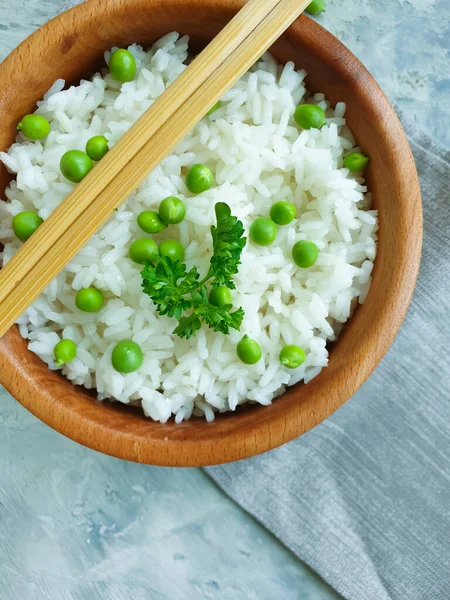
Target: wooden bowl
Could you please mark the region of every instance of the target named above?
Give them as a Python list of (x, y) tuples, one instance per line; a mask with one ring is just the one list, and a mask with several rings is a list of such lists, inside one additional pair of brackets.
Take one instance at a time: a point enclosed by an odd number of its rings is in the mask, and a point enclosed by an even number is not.
[[(395, 113), (375, 81), (361, 64), (338, 40), (309, 18), (302, 17), (273, 45), (272, 52), (281, 63), (291, 60), (308, 72), (307, 85), (310, 90), (324, 93), (332, 103), (343, 101), (348, 105), (348, 122), (363, 148), (371, 157), (368, 180), (379, 215), (379, 243), (371, 290), (364, 305), (358, 308), (331, 351), (329, 365), (321, 374), (307, 385), (294, 386), (270, 406), (248, 406), (229, 414), (219, 415), (212, 424), (196, 418), (179, 425), (155, 423), (120, 403), (100, 402), (53, 371), (31, 352), (15, 327), (0, 341), (0, 382), (32, 413), (59, 432), (91, 448), (117, 457), (149, 464), (177, 466), (198, 466), (238, 460), (275, 448), (311, 429), (343, 404), (366, 380), (386, 352), (401, 324), (411, 299), (419, 266), (422, 232), (420, 192), (415, 166), (407, 140)], [(14, 141), (16, 124), (24, 114), (34, 110), (36, 103), (55, 80), (61, 77), (72, 83), (90, 75), (103, 64), (103, 51), (114, 45), (125, 46), (136, 41), (146, 46), (168, 32), (175, 30), (191, 36), (195, 48), (200, 49), (227, 23), (243, 4), (242, 0), (109, 0), (105, 2), (87, 2), (55, 18), (22, 43), (0, 66), (0, 147), (3, 151)], [(10, 179), (2, 170), (0, 188), (4, 189)]]

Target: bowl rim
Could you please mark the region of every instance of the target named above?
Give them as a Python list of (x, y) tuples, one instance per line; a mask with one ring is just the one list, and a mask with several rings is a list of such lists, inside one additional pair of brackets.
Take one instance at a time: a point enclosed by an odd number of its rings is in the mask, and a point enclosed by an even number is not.
[[(374, 346), (364, 363), (346, 384), (341, 398), (331, 402), (319, 413), (314, 403), (308, 400), (300, 405), (279, 413), (275, 420), (261, 423), (257, 432), (251, 431), (248, 420), (242, 427), (226, 427), (214, 432), (214, 440), (193, 437), (187, 441), (182, 438), (183, 425), (166, 424), (170, 439), (161, 433), (150, 437), (144, 426), (137, 430), (111, 428), (89, 410), (81, 416), (70, 403), (65, 404), (43, 385), (42, 377), (31, 377), (29, 366), (15, 355), (14, 342), (19, 334), (16, 325), (0, 342), (0, 382), (27, 409), (46, 424), (75, 441), (93, 449), (122, 459), (164, 466), (200, 466), (223, 463), (246, 458), (274, 448), (297, 437), (323, 420), (343, 404), (366, 380), (378, 364), (399, 330), (411, 301), (419, 269), (422, 235), (422, 216), (418, 176), (406, 136), (394, 110), (374, 79), (358, 59), (335, 37), (312, 19), (303, 15), (287, 31), (298, 32), (300, 25), (302, 36), (320, 42), (320, 52), (324, 53), (327, 47), (337, 49), (345, 71), (358, 71), (358, 87), (362, 90), (369, 88), (376, 90), (378, 105), (377, 113), (389, 122), (389, 128), (385, 128), (384, 134), (411, 159), (395, 166), (410, 183), (410, 192), (419, 200), (410, 237), (406, 242), (409, 248), (408, 275), (403, 279), (402, 298), (398, 300), (393, 316), (384, 318), (386, 330), (383, 337), (375, 340)], [(92, 18), (92, 3), (87, 1), (57, 16), (32, 34), (8, 56), (0, 67), (0, 74), (8, 71), (18, 52), (31, 52), (46, 43), (55, 25), (73, 29)], [(243, 5), (243, 0), (216, 0), (216, 5), (236, 12)], [(138, 0), (150, 10), (153, 2), (160, 4), (162, 0)], [(73, 421), (82, 419), (81, 426), (73, 428)], [(214, 424), (204, 421), (204, 428), (214, 428)], [(219, 420), (226, 420), (227, 416), (219, 416)], [(251, 410), (264, 410), (263, 406)], [(119, 0), (113, 0), (112, 5), (116, 5)], [(307, 385), (314, 387), (314, 380)]]

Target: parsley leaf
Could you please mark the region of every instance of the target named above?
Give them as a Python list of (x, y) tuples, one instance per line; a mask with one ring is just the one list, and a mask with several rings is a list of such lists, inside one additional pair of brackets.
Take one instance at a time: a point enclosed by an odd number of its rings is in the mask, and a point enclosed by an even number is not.
[(215, 210), (217, 222), (217, 226), (211, 226), (211, 232), (213, 239), (213, 255), (211, 259), (211, 271), (214, 278), (212, 286), (225, 286), (230, 289), (236, 289), (232, 276), (237, 273), (241, 254), (246, 242), (246, 238), (242, 237), (244, 233), (244, 229), (241, 221), (231, 214), (229, 206), (226, 203), (220, 202), (215, 205)]
[(213, 331), (228, 334), (231, 327), (239, 331), (244, 315), (244, 310), (240, 308), (233, 312), (229, 312), (231, 305), (220, 307), (216, 307), (210, 304), (200, 305), (195, 307), (190, 315), (186, 317), (181, 317), (178, 325), (172, 332), (182, 338), (190, 338), (196, 331), (200, 329), (202, 319)]
[(216, 332), (220, 332), (228, 335), (230, 327), (239, 331), (244, 315), (242, 307), (233, 312), (229, 312), (231, 305), (220, 307), (216, 307), (210, 304), (200, 309), (194, 309), (196, 314), (202, 313), (202, 317), (206, 324)]
[(174, 329), (172, 333), (177, 335), (182, 338), (186, 338), (187, 339), (195, 335), (195, 332), (201, 329), (201, 321), (197, 314), (196, 315), (194, 311), (189, 317), (180, 317), (178, 326)]
[[(231, 313), (232, 305), (217, 307), (209, 303), (208, 292), (205, 284), (209, 281), (212, 286), (225, 286), (231, 289), (236, 288), (232, 276), (238, 272), (242, 250), (246, 242), (243, 225), (236, 217), (232, 216), (229, 206), (224, 203), (217, 203), (215, 207), (217, 226), (211, 226), (211, 232), (213, 239), (213, 255), (210, 262), (210, 268), (205, 278), (199, 282), (199, 272), (195, 266), (188, 272), (185, 264), (178, 260), (160, 256), (153, 262), (146, 262), (142, 274), (142, 289), (153, 301), (159, 314), (177, 318), (179, 322), (173, 333), (186, 340), (196, 334), (203, 322), (216, 332), (228, 334), (231, 327), (239, 331), (245, 313), (241, 307)], [(184, 311), (191, 311), (189, 315), (184, 315)]]
[[(143, 291), (148, 294), (157, 307), (158, 312), (162, 315), (166, 315), (180, 319), (183, 312), (192, 306), (191, 302), (185, 295), (196, 288), (199, 275), (197, 268), (194, 267), (187, 273), (186, 265), (177, 260), (173, 260), (169, 257), (161, 257), (160, 255), (154, 264), (147, 262), (142, 272), (143, 284), (142, 282)], [(178, 284), (179, 279), (183, 279), (179, 285)]]

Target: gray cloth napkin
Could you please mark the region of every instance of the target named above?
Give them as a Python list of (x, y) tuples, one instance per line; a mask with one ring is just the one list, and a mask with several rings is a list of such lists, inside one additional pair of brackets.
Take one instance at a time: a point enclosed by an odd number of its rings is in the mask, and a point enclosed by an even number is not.
[(407, 125), (407, 130), (420, 176), (424, 211), (424, 247), (420, 273), (413, 301), (405, 322), (390, 351), (375, 372), (358, 393), (330, 418), (302, 437), (272, 452), (237, 463), (207, 469), (210, 476), (237, 502), (254, 516), (346, 598), (353, 600), (442, 600), (450, 598), (450, 191), (450, 152)]
[[(413, 124), (407, 130), (421, 179), (425, 222), (424, 249), (420, 275), (412, 305), (402, 329), (386, 357), (367, 383), (346, 405), (311, 432), (277, 450), (242, 462), (206, 469), (210, 476), (237, 502), (254, 516), (348, 600), (450, 600), (450, 354), (448, 350), (450, 343), (450, 152), (434, 143), (427, 135), (415, 132)], [(63, 8), (68, 8), (83, 0), (70, 0)]]

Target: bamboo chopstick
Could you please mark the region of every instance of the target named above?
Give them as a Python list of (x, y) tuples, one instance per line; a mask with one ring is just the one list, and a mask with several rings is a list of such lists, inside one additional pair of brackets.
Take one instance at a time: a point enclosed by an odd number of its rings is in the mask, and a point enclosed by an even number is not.
[(261, 55), (307, 6), (311, 0), (251, 0), (154, 104), (40, 227), (0, 272), (0, 338), (75, 254), (110, 216), (112, 211), (132, 193), (144, 179), (204, 115), (207, 111)]
[[(251, 0), (211, 42), (183, 73), (174, 81), (166, 95), (164, 94), (154, 103), (151, 110), (146, 111), (102, 160), (102, 175), (92, 172), (79, 183), (70, 196), (70, 202), (61, 204), (52, 214), (51, 226), (40, 228), (33, 239), (35, 243), (39, 241), (41, 252), (46, 252), (63, 232), (66, 223), (73, 222), (124, 166), (133, 157), (179, 105), (181, 106), (189, 97), (239, 45), (247, 37), (249, 33), (273, 8), (274, 0)], [(26, 268), (32, 269), (33, 260), (38, 260), (38, 253), (27, 257)], [(14, 274), (7, 272), (3, 284), (6, 288), (8, 275)], [(0, 303), (2, 299), (3, 286), (0, 290)]]
[(177, 108), (183, 104), (189, 97), (241, 43), (265, 16), (269, 14), (274, 6), (274, 0), (250, 0), (244, 7), (175, 81), (170, 87), (134, 125), (122, 137), (110, 152), (103, 158), (101, 175), (93, 171), (79, 183), (68, 198), (57, 208), (46, 222), (33, 237), (33, 244), (40, 249), (40, 253), (35, 252), (31, 253), (23, 247), (17, 252), (17, 260), (27, 252), (27, 259), (20, 273), (15, 270), (5, 269), (0, 288), (0, 303), (7, 292), (10, 277), (12, 285), (24, 275), (24, 269), (31, 269), (42, 253), (46, 252), (62, 234), (69, 224), (75, 220), (116, 175), (133, 157)]

